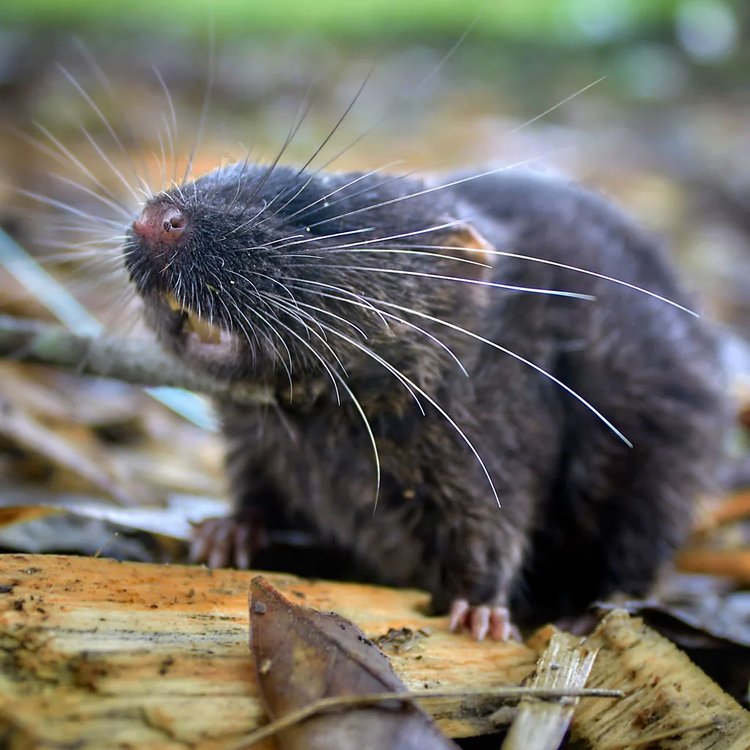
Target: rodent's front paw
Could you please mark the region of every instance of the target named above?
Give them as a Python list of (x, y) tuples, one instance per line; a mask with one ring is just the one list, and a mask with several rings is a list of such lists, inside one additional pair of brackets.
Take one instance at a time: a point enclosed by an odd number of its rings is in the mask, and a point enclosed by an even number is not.
[(521, 641), (520, 633), (510, 618), (510, 613), (508, 607), (484, 605), (470, 605), (466, 599), (455, 599), (451, 604), (449, 614), (449, 626), (451, 631), (468, 630), (476, 641), (481, 641), (489, 634), (493, 640), (506, 641), (510, 639)]
[(246, 518), (238, 517), (225, 517), (223, 518), (211, 518), (195, 525), (189, 552), (189, 561), (195, 563), (205, 563), (211, 568), (226, 567), (235, 567), (239, 569), (246, 569), (250, 567), (252, 550), (251, 525)]

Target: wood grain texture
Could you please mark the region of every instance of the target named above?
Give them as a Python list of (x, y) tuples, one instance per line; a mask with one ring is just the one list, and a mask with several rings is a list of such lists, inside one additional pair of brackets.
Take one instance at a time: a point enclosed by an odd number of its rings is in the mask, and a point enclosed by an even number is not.
[[(87, 558), (0, 554), (0, 736), (14, 748), (134, 748), (176, 750), (188, 747), (209, 750), (229, 747), (264, 721), (254, 681), (254, 667), (248, 646), (248, 587), (255, 573), (184, 566), (148, 565)], [(421, 613), (429, 598), (424, 593), (351, 584), (305, 581), (289, 575), (269, 574), (267, 579), (292, 601), (324, 610), (334, 610), (356, 623), (371, 639), (385, 634), (391, 628), (429, 629), (430, 633), (405, 653), (389, 653), (394, 669), (409, 689), (479, 689), (519, 683), (534, 669), (536, 653), (522, 644), (474, 643), (469, 637), (449, 634), (445, 618), (429, 618)], [(456, 712), (456, 701), (429, 705), (442, 730), (451, 737), (493, 730), (489, 721)]]
[[(149, 565), (88, 558), (0, 554), (0, 745), (18, 750), (141, 748), (148, 750), (218, 750), (239, 745), (241, 739), (265, 720), (254, 683), (254, 666), (248, 645), (248, 587), (254, 573), (183, 566)], [(750, 715), (691, 663), (674, 645), (623, 612), (612, 612), (581, 646), (599, 652), (586, 686), (624, 689), (625, 699), (582, 699), (576, 708), (572, 725), (574, 735), (596, 750), (654, 749), (745, 750), (750, 747)], [(267, 574), (268, 580), (293, 602), (342, 614), (375, 640), (393, 628), (428, 629), (406, 651), (387, 651), (396, 672), (410, 690), (479, 690), (520, 683), (534, 670), (536, 654), (528, 645), (473, 642), (469, 637), (447, 633), (446, 618), (428, 618), (421, 613), (429, 598), (422, 592), (299, 579), (289, 575)], [(491, 705), (478, 707), (476, 700), (458, 703), (455, 698), (423, 704), (446, 734), (456, 737), (491, 731)], [(543, 650), (552, 631), (539, 632), (530, 646)], [(256, 748), (271, 750), (270, 742)]]
[[(598, 750), (748, 750), (750, 746), (750, 713), (744, 710), (672, 643), (645, 625), (640, 618), (630, 616), (622, 610), (615, 610), (606, 616), (591, 635), (582, 641), (569, 635), (564, 636), (570, 646), (577, 643), (584, 649), (598, 652), (586, 685), (590, 688), (605, 687), (624, 690), (626, 697), (616, 700), (579, 701), (572, 720), (572, 736), (584, 746)], [(541, 648), (546, 636), (540, 631), (531, 643)]]
[[(520, 702), (517, 715), (500, 750), (556, 750), (561, 744), (580, 699), (573, 698), (566, 701), (558, 702), (525, 699)], [(557, 688), (584, 688), (596, 658), (596, 651), (577, 647), (576, 639), (562, 633), (554, 633), (547, 647), (540, 657), (534, 675), (527, 681), (530, 686)]]

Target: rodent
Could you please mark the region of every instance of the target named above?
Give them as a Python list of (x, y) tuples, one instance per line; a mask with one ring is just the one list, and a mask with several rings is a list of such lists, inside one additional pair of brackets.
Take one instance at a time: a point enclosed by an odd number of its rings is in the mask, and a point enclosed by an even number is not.
[[(186, 363), (223, 380), (249, 379), (272, 386), (278, 395), (276, 407), (217, 403), (227, 443), (227, 466), (236, 504), (235, 518), (207, 522), (197, 531), (193, 559), (245, 567), (271, 524), (301, 524), (326, 543), (349, 552), (383, 583), (427, 589), (436, 613), (450, 611), (452, 628), (466, 627), (477, 637), (508, 638), (512, 622), (534, 622), (581, 612), (591, 601), (618, 591), (641, 597), (689, 530), (696, 496), (710, 484), (719, 457), (725, 421), (724, 386), (710, 325), (653, 294), (687, 307), (692, 304), (661, 249), (606, 200), (561, 180), (513, 171), (426, 180), (370, 173), (330, 174), (236, 163), (151, 198), (130, 229), (124, 252), (129, 275), (144, 301), (145, 315), (161, 342)], [(597, 410), (599, 417), (566, 389), (505, 349), (547, 371)], [(561, 267), (559, 262), (621, 280), (623, 284)], [(536, 293), (528, 289), (568, 291), (581, 297)]]

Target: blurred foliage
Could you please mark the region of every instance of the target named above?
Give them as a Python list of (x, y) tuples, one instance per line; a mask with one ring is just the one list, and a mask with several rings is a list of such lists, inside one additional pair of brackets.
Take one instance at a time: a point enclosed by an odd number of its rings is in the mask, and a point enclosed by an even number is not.
[(202, 36), (209, 16), (215, 21), (217, 32), (230, 35), (261, 31), (287, 33), (294, 30), (319, 31), (328, 34), (345, 33), (349, 35), (378, 36), (403, 30), (416, 34), (454, 32), (478, 18), (477, 30), (479, 34), (497, 36), (519, 35), (527, 37), (552, 36), (572, 40), (579, 37), (623, 35), (641, 30), (650, 25), (668, 22), (680, 7), (681, 0), (536, 0), (380, 0), (339, 1), (335, 0), (247, 0), (166, 0), (156, 3), (149, 0), (131, 0), (127, 4), (127, 15), (123, 16), (123, 3), (119, 0), (3, 0), (0, 20), (53, 25), (113, 25), (137, 29), (156, 28), (164, 35), (172, 35), (178, 30), (191, 30)]

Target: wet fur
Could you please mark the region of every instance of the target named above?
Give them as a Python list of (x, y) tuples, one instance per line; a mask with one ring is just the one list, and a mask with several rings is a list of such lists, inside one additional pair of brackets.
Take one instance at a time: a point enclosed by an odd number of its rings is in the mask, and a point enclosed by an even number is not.
[[(407, 178), (342, 175), (306, 175), (280, 166), (268, 176), (262, 167), (234, 165), (152, 200), (174, 203), (189, 216), (189, 233), (179, 247), (154, 251), (130, 236), (125, 262), (161, 341), (188, 362), (224, 380), (249, 379), (273, 385), (279, 396), (275, 407), (218, 403), (228, 447), (228, 470), (240, 517), (250, 510), (269, 524), (310, 528), (324, 543), (350, 551), (382, 583), (423, 587), (432, 593), (435, 611), (444, 611), (456, 597), (478, 604), (511, 604), (516, 619), (533, 620), (578, 612), (593, 600), (616, 591), (642, 596), (689, 529), (696, 496), (712, 482), (724, 426), (723, 388), (711, 332), (703, 322), (656, 299), (601, 279), (516, 258), (491, 256), (492, 270), (464, 262), (482, 255), (460, 250), (469, 226), (496, 249), (572, 264), (632, 283), (691, 306), (660, 249), (606, 202), (577, 188), (533, 175), (502, 173), (403, 199), (437, 185)], [(191, 358), (162, 299), (169, 290), (185, 305), (235, 333), (245, 343), (221, 363)], [(518, 361), (431, 318), (448, 320), (531, 360), (565, 382), (599, 410), (634, 444), (629, 448), (581, 404), (553, 382)], [(427, 393), (455, 420), (482, 458), (501, 503), (499, 508), (484, 471), (465, 441), (418, 391), (415, 396), (361, 346), (377, 353)], [(443, 341), (465, 365), (468, 378), (445, 350), (413, 327), (384, 319), (361, 302), (364, 297), (418, 310), (422, 317), (373, 303), (384, 312), (402, 316)], [(486, 288), (485, 281), (593, 294), (593, 301)], [(382, 474), (377, 509), (373, 512), (376, 466), (361, 407), (377, 444)], [(366, 271), (367, 266), (464, 278), (466, 282)], [(367, 252), (377, 247), (430, 250), (442, 256)], [(372, 239), (404, 235), (453, 221), (458, 225), (375, 244)], [(287, 281), (291, 277), (346, 289), (352, 296), (320, 286)], [(369, 232), (328, 238), (323, 236), (367, 228)], [(331, 333), (334, 327), (360, 346)], [(333, 248), (367, 240), (357, 248)], [(303, 340), (326, 361), (324, 367)]]

